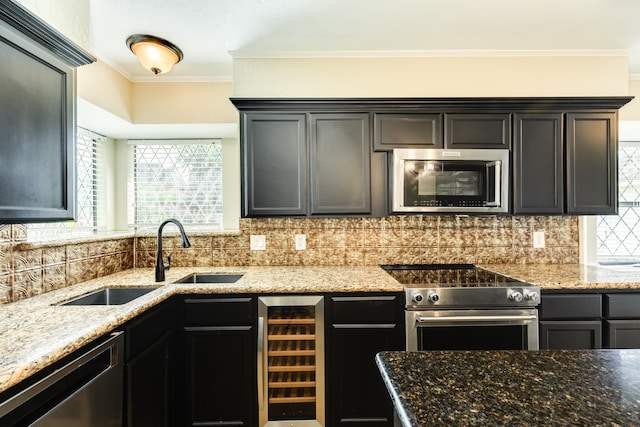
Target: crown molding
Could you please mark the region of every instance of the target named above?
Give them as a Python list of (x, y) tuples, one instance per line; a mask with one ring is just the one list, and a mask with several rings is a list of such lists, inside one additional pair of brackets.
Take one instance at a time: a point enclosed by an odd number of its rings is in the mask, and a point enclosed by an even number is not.
[(572, 57), (585, 56), (629, 56), (629, 50), (623, 49), (559, 49), (537, 50), (514, 49), (510, 50), (501, 49), (481, 50), (467, 49), (463, 50), (418, 50), (340, 51), (229, 51), (230, 56), (235, 59), (267, 58), (373, 58), (424, 57), (550, 57), (568, 56)]
[(13, 1), (2, 1), (0, 4), (0, 20), (4, 22), (32, 40), (49, 50), (71, 66), (78, 66), (90, 64), (96, 60), (94, 56), (80, 47), (25, 8)]

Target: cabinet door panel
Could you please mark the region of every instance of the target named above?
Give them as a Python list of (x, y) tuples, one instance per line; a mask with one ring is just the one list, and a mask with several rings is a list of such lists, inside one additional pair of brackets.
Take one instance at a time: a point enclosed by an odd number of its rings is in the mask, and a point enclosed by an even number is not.
[(393, 423), (393, 410), (391, 401), (375, 362), (375, 356), (379, 351), (388, 350), (402, 350), (403, 344), (399, 338), (400, 334), (396, 328), (387, 329), (379, 328), (341, 328), (341, 325), (333, 325), (331, 333), (331, 340), (332, 344), (330, 353), (327, 383), (329, 404), (328, 425), (341, 426), (360, 426), (364, 423), (368, 426), (384, 426), (391, 427)]
[(605, 294), (605, 317), (613, 319), (640, 319), (640, 293), (628, 294), (630, 293), (618, 293), (614, 294)]
[(507, 112), (497, 114), (445, 114), (445, 148), (449, 148), (453, 149), (460, 148), (497, 148), (506, 149), (510, 148), (510, 141), (511, 129), (510, 116)]
[(137, 357), (126, 365), (127, 391), (127, 425), (131, 427), (159, 427), (164, 426), (169, 427), (174, 425), (173, 418), (172, 373), (174, 369), (171, 355), (173, 344), (171, 333), (167, 333), (165, 336), (149, 347)]
[(443, 148), (442, 114), (400, 114), (376, 113), (374, 116), (374, 148), (376, 151), (391, 150), (395, 148)]
[(307, 210), (306, 119), (305, 114), (245, 114), (243, 122), (242, 151), (243, 183), (242, 190), (243, 216), (264, 215), (305, 215)]
[(567, 214), (617, 214), (617, 118), (616, 113), (568, 113), (567, 118), (567, 137), (566, 146), (567, 176)]
[(598, 349), (602, 348), (602, 322), (599, 320), (591, 321), (539, 321), (540, 331), (540, 349)]
[(618, 349), (636, 349), (640, 348), (640, 320), (613, 320), (605, 322), (607, 330), (607, 340), (606, 347)]
[(541, 297), (541, 304), (539, 308), (540, 319), (544, 320), (549, 319), (600, 319), (602, 316), (602, 294), (543, 294)]
[(253, 426), (253, 419), (256, 388), (255, 380), (256, 352), (252, 342), (252, 327), (191, 327), (185, 328), (186, 342), (186, 374), (187, 394), (186, 399), (187, 425), (224, 425)]
[(552, 114), (515, 114), (514, 160), (513, 170), (514, 174), (514, 213), (519, 214), (525, 213), (546, 214), (560, 214), (564, 211), (563, 148), (562, 139), (563, 131), (563, 117), (561, 113)]
[(370, 167), (371, 153), (369, 131), (369, 114), (311, 114), (310, 160), (311, 176), (311, 214), (369, 214), (371, 210)]

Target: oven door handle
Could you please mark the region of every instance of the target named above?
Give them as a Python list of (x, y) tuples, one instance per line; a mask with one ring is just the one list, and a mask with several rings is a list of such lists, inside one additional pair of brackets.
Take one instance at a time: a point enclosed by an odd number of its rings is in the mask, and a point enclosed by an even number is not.
[(446, 316), (436, 317), (416, 315), (416, 323), (428, 323), (451, 322), (466, 322), (489, 321), (494, 321), (498, 322), (503, 321), (533, 321), (537, 320), (537, 315), (498, 315), (494, 316), (490, 315), (486, 316)]

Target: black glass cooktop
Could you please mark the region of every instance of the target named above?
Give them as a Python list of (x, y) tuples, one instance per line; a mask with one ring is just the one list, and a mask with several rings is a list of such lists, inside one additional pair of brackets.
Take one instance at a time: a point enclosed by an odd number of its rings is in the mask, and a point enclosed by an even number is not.
[(449, 287), (477, 287), (508, 286), (514, 283), (521, 283), (520, 281), (492, 272), (476, 267), (472, 264), (430, 264), (408, 265), (381, 265), (382, 268), (400, 283), (407, 287), (422, 287), (426, 288)]

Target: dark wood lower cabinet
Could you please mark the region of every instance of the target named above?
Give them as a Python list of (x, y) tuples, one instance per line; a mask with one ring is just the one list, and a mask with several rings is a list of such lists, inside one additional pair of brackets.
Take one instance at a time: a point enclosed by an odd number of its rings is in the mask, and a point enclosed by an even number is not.
[(540, 318), (539, 325), (540, 349), (591, 349), (610, 348), (615, 349), (632, 348), (636, 349), (640, 348), (640, 292), (608, 290), (604, 292), (591, 291), (587, 292), (561, 292), (543, 293), (539, 310)]
[(597, 349), (602, 348), (602, 323), (600, 320), (580, 321), (545, 321), (541, 320), (539, 337), (540, 341), (540, 349)]
[(636, 349), (640, 348), (640, 320), (608, 320), (605, 322), (606, 326), (606, 348), (625, 349)]
[(192, 426), (257, 426), (257, 332), (257, 303), (255, 297), (234, 295), (211, 295), (185, 298), (183, 304), (183, 318), (181, 376), (181, 392), (179, 397), (184, 401), (181, 425)]
[(174, 398), (175, 353), (176, 349), (175, 336), (175, 309), (173, 299), (164, 302), (126, 324), (124, 328), (125, 332), (125, 420), (124, 425), (131, 427), (171, 427), (175, 425)]
[(256, 391), (255, 378), (252, 368), (256, 363), (253, 341), (253, 332), (251, 327), (206, 327), (185, 329), (186, 375), (187, 386), (186, 391), (186, 426), (219, 425), (254, 426), (254, 404)]
[(175, 345), (173, 341), (174, 333), (170, 331), (135, 358), (126, 364), (127, 419), (127, 425), (133, 427), (157, 427), (164, 426), (169, 427), (174, 425), (173, 418), (173, 380), (172, 375), (173, 371), (172, 356)]
[(375, 362), (375, 356), (378, 352), (388, 350), (403, 350), (405, 346), (404, 339), (402, 294), (393, 294), (379, 295), (372, 295), (348, 295), (330, 296), (326, 302), (327, 319), (325, 332), (327, 341), (326, 370), (326, 384), (327, 426), (351, 426), (392, 427), (394, 422), (392, 403)]
[(370, 328), (364, 329), (346, 327), (332, 330), (332, 353), (328, 359), (330, 365), (329, 376), (327, 380), (327, 401), (329, 409), (327, 416), (327, 425), (336, 426), (356, 426), (366, 425), (372, 427), (393, 426), (393, 409), (391, 401), (375, 362), (375, 355), (382, 350), (397, 349), (398, 345), (397, 332), (393, 329), (384, 329)]

